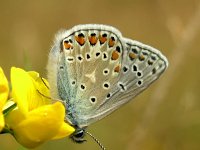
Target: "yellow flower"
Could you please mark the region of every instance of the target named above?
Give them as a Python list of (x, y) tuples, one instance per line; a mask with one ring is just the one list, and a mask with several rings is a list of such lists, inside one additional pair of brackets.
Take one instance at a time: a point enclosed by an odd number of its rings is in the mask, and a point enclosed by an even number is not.
[(26, 72), (21, 69), (12, 67), (11, 72), (12, 94), (13, 99), (17, 103), (17, 107), (9, 113), (6, 117), (6, 124), (11, 131), (12, 131), (14, 136), (19, 143), (28, 148), (33, 148), (49, 140), (54, 139), (60, 138), (68, 136), (74, 132), (74, 128), (68, 124), (64, 122), (65, 114), (65, 109), (62, 103), (58, 102), (51, 104), (51, 100), (48, 98), (50, 94), (48, 88), (47, 89), (48, 84), (45, 79), (42, 80), (37, 72)]
[(1, 67), (0, 68), (0, 132), (1, 132), (5, 125), (4, 117), (2, 112), (3, 108), (4, 105), (8, 97), (9, 91), (8, 81), (7, 80)]

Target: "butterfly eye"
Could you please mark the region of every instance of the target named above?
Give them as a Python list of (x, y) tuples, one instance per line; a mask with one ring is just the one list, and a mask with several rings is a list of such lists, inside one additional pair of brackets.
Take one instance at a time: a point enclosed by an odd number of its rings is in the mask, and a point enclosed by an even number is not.
[(84, 131), (82, 130), (80, 130), (76, 132), (73, 136), (77, 138), (82, 138), (84, 135)]

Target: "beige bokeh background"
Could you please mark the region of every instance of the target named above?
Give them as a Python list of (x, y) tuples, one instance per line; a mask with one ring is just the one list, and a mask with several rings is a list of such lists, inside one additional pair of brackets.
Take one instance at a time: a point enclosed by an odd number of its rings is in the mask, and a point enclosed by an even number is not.
[[(62, 28), (68, 29), (77, 24), (95, 23), (108, 24), (116, 27), (122, 32), (124, 36), (149, 44), (161, 50), (166, 55), (169, 60), (170, 65), (166, 73), (147, 90), (136, 98), (131, 102), (104, 119), (90, 126), (88, 130), (94, 135), (110, 150), (200, 150), (200, 56), (200, 2), (197, 0), (175, 0), (171, 1), (161, 0), (76, 0), (41, 0), (20, 0), (16, 1), (10, 0), (5, 1), (1, 0), (0, 5), (0, 64), (8, 76), (11, 65), (40, 72), (44, 76), (46, 76), (46, 65), (48, 53), (55, 33)], [(59, 149), (64, 150), (95, 149), (99, 149), (96, 143), (88, 136), (85, 144), (75, 144), (67, 138), (55, 141), (50, 141), (35, 149), (36, 150), (52, 150)], [(15, 140), (11, 135), (0, 135), (0, 150), (21, 150), (23, 149)]]

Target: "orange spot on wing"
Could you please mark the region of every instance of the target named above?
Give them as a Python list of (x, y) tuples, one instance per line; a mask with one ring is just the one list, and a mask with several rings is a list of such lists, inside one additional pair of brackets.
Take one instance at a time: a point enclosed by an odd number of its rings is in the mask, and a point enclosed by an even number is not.
[(119, 73), (120, 69), (120, 65), (119, 65), (114, 68), (114, 72), (115, 72)]
[(91, 36), (89, 39), (89, 41), (91, 45), (95, 45), (97, 42), (97, 37), (95, 36)]
[(64, 41), (64, 48), (67, 49), (73, 48), (73, 47), (68, 41)]
[(107, 40), (107, 38), (102, 36), (99, 37), (100, 43), (101, 44), (102, 44), (106, 42)]
[(129, 54), (130, 59), (132, 60), (136, 58), (137, 56), (137, 55), (131, 52)]
[(77, 41), (81, 46), (85, 44), (85, 38), (82, 36), (75, 36), (76, 41)]
[(108, 45), (110, 46), (108, 47), (113, 47), (115, 43), (115, 41), (114, 40), (110, 38), (109, 41)]
[(140, 61), (143, 61), (145, 59), (144, 55), (140, 55), (139, 58)]
[(112, 52), (111, 60), (112, 58), (112, 60), (116, 60), (120, 57), (119, 56), (118, 50), (117, 52), (116, 50)]

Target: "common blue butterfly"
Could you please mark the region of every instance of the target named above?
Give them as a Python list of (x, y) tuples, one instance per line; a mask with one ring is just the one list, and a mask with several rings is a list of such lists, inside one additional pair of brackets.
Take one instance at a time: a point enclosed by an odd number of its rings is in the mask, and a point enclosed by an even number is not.
[(75, 142), (81, 143), (84, 141), (85, 129), (87, 126), (103, 118), (124, 104), (131, 100), (137, 95), (143, 91), (157, 79), (158, 79), (168, 66), (168, 62), (165, 56), (161, 52), (154, 48), (131, 39), (125, 38), (121, 35), (120, 31), (113, 27), (105, 25), (91, 24), (84, 25), (78, 25), (69, 30), (64, 30), (57, 33), (54, 44), (50, 52), (47, 69), (48, 69), (48, 77), (50, 85), (51, 95), (53, 99), (58, 99), (62, 100), (66, 107), (66, 121), (77, 129), (76, 130), (71, 137)]

